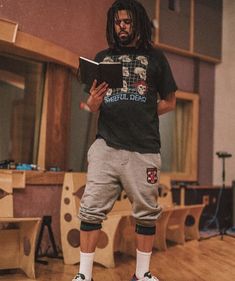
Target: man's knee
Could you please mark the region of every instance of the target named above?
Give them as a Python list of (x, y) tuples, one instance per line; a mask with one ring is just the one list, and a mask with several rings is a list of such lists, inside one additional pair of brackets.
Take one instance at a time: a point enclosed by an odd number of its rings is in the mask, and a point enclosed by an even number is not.
[(136, 224), (136, 228), (135, 231), (137, 234), (148, 235), (155, 235), (156, 231), (156, 226), (145, 226), (138, 224)]
[(102, 224), (100, 223), (90, 223), (82, 221), (81, 220), (80, 229), (80, 230), (85, 231), (89, 231), (98, 230), (102, 228)]

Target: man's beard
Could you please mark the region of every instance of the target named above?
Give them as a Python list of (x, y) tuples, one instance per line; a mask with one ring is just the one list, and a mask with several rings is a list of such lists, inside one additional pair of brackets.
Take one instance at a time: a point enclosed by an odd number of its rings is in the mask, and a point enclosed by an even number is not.
[(134, 38), (133, 34), (131, 34), (125, 33), (128, 35), (124, 36), (117, 36), (117, 39), (120, 46), (126, 46), (132, 43), (134, 39)]

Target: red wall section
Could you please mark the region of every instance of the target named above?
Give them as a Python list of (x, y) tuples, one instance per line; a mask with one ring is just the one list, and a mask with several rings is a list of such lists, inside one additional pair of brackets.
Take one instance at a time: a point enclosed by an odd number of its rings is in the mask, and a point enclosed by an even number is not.
[(104, 0), (100, 1), (88, 0), (20, 0), (1, 0), (0, 5), (0, 17), (8, 19), (17, 22), (19, 25), (19, 30), (50, 41), (74, 52), (80, 55), (93, 57), (97, 51), (106, 47), (105, 31), (106, 27), (106, 12), (113, 2), (112, 0)]

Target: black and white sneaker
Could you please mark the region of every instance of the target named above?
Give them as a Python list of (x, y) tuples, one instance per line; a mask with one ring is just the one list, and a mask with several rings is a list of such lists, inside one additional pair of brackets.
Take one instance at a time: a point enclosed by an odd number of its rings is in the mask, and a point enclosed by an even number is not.
[[(73, 281), (89, 281), (85, 278), (84, 274), (78, 273), (76, 275), (72, 280)], [(94, 281), (92, 278), (91, 281)]]
[(144, 275), (144, 277), (140, 279), (136, 279), (138, 278), (134, 275), (131, 280), (132, 281), (138, 281), (136, 280), (143, 281), (161, 281), (156, 277), (152, 276), (150, 272), (146, 272)]

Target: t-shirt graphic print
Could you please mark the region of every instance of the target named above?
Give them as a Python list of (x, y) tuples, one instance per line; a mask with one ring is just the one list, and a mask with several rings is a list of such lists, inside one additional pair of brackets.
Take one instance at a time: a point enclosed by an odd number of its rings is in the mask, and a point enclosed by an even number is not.
[(111, 88), (107, 91), (106, 96), (104, 99), (104, 103), (111, 103), (121, 101), (125, 101), (142, 102), (146, 103), (147, 85), (146, 80), (146, 76), (148, 64), (148, 57), (140, 55), (139, 56), (133, 55), (123, 55), (117, 56), (109, 56), (105, 57), (104, 62), (113, 62), (117, 61), (122, 62), (123, 68), (123, 87), (120, 89), (111, 89)]

